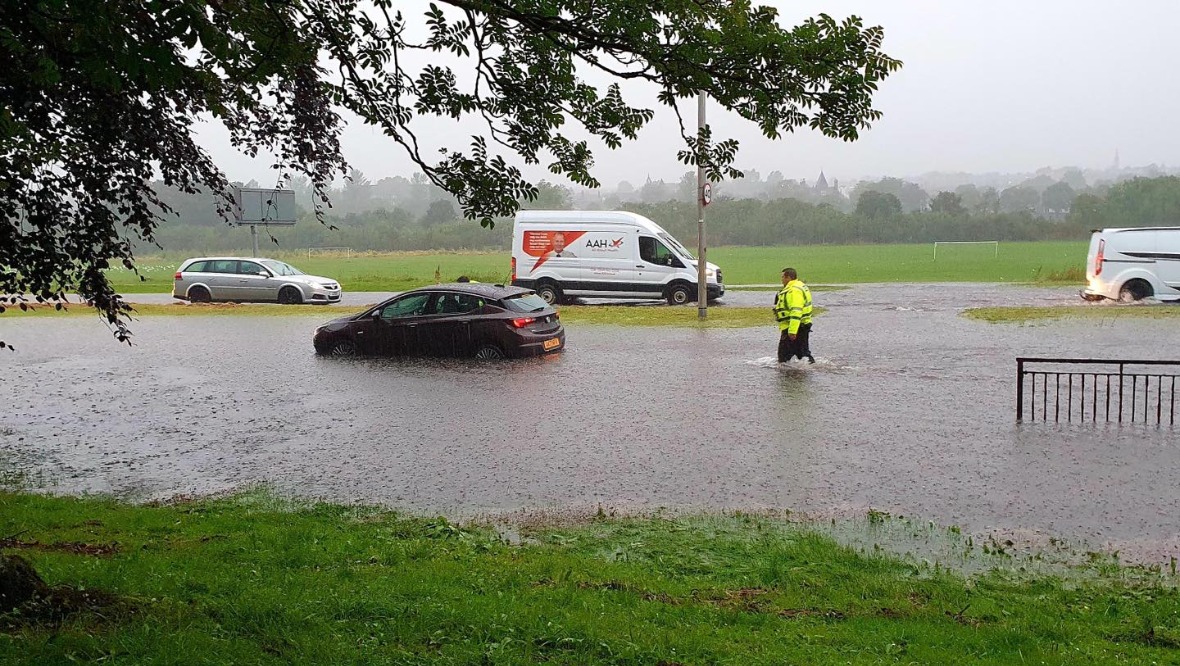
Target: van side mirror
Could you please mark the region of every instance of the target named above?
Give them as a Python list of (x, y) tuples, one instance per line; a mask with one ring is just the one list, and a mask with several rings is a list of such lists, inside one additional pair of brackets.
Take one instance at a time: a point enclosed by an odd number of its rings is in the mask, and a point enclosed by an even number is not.
[(267, 278), (272, 277), (270, 273), (269, 272), (264, 270), (260, 270), (257, 274), (260, 276)]

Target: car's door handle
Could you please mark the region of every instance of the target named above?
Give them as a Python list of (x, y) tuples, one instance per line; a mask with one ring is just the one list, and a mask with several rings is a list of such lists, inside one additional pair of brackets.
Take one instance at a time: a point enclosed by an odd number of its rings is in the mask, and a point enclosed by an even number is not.
[(642, 265), (636, 265), (637, 268), (643, 268), (646, 266)]

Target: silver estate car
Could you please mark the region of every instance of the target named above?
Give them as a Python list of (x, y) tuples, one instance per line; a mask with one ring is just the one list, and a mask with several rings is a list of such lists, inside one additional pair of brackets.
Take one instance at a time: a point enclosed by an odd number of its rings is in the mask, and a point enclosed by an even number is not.
[(338, 282), (330, 278), (308, 275), (284, 262), (265, 258), (221, 257), (192, 258), (183, 262), (174, 276), (173, 297), (194, 302), (228, 301), (233, 302), (275, 302), (287, 304), (314, 303), (334, 303), (340, 301), (342, 291)]

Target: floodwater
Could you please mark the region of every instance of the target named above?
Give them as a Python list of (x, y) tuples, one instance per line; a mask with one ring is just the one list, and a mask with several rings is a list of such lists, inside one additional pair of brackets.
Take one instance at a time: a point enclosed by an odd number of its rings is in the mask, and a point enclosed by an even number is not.
[[(52, 493), (111, 492), (142, 499), (219, 492), (261, 482), (299, 495), (381, 504), (413, 512), (461, 516), (518, 511), (783, 510), (823, 516), (863, 516), (870, 509), (961, 527), (964, 532), (1017, 535), (1031, 541), (1063, 537), (1152, 562), (1180, 555), (1180, 428), (1147, 426), (1015, 424), (1015, 356), (1175, 359), (1180, 336), (1173, 321), (1093, 318), (1023, 325), (991, 325), (959, 317), (961, 308), (980, 305), (1079, 304), (1074, 290), (955, 283), (951, 285), (868, 285), (814, 295), (829, 310), (817, 320), (811, 341), (817, 365), (774, 363), (775, 327), (729, 330), (571, 326), (566, 353), (547, 358), (506, 362), (322, 359), (312, 354), (311, 331), (332, 315), (330, 306), (321, 317), (148, 317), (134, 323), (135, 347), (120, 346), (100, 322), (87, 318), (2, 320), (2, 338), (18, 348), (0, 355), (0, 470), (14, 469)], [(768, 306), (772, 292), (733, 292), (724, 302)]]

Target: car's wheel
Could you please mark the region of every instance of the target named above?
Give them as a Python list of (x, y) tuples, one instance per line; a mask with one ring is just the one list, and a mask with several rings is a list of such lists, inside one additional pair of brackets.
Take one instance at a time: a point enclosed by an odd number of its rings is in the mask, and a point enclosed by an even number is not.
[(475, 358), (479, 360), (496, 360), (505, 358), (504, 352), (496, 345), (489, 343), (484, 343), (479, 346), (475, 353)]
[(536, 293), (550, 305), (560, 304), (562, 297), (561, 291), (555, 283), (548, 281), (541, 281), (536, 288)]
[(689, 302), (692, 297), (692, 292), (689, 286), (682, 283), (678, 283), (669, 287), (666, 293), (666, 298), (669, 305), (683, 305)]
[(335, 357), (347, 357), (356, 356), (357, 350), (355, 343), (349, 340), (345, 340), (334, 343), (328, 350), (328, 355)]
[(303, 300), (302, 293), (295, 287), (288, 286), (282, 288), (278, 294), (278, 302), (282, 304), (301, 304)]
[(1123, 302), (1128, 302), (1139, 301), (1152, 296), (1154, 293), (1150, 284), (1144, 280), (1139, 279), (1135, 279), (1129, 281), (1122, 286), (1119, 293), (1119, 300)]
[(206, 288), (199, 286), (195, 286), (189, 290), (188, 295), (190, 302), (195, 303), (207, 303), (211, 301), (211, 297), (210, 293)]

